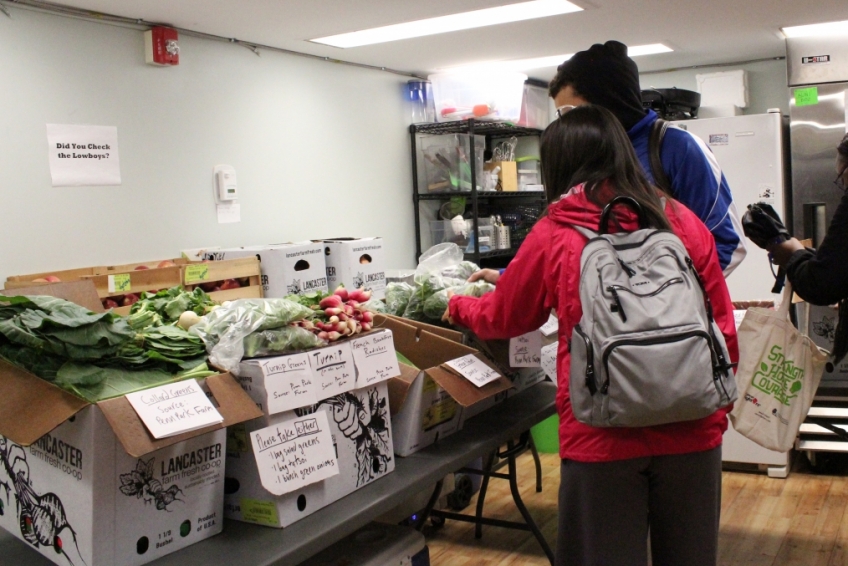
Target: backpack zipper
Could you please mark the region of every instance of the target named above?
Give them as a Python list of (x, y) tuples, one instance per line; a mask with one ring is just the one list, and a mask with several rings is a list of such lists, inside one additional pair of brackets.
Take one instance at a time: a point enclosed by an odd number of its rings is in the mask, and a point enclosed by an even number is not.
[[(607, 377), (600, 390), (602, 394), (607, 394), (610, 384), (608, 360), (612, 352), (616, 347), (626, 345), (647, 345), (677, 342), (693, 337), (699, 337), (705, 339), (711, 354), (711, 361), (714, 361), (714, 353), (711, 338), (707, 332), (700, 330), (695, 330), (669, 336), (669, 335), (645, 339), (627, 339), (614, 342), (603, 352), (602, 361)], [(715, 383), (715, 372), (713, 371)], [(718, 389), (718, 384), (714, 384)]]
[(592, 397), (597, 391), (594, 375), (594, 366), (593, 347), (589, 338), (582, 330), (579, 325), (574, 325), (574, 331), (585, 343), (587, 353), (586, 360), (585, 383)]
[(658, 294), (671, 285), (676, 284), (683, 283), (683, 279), (678, 277), (679, 278), (673, 278), (665, 282), (657, 289), (649, 293), (642, 294), (638, 293), (627, 287), (615, 284), (609, 286), (608, 289), (614, 289), (620, 291), (625, 291), (637, 297), (650, 297)]
[(606, 291), (610, 292), (613, 298), (613, 303), (610, 307), (612, 312), (618, 312), (623, 322), (627, 321), (626, 313), (625, 313), (621, 302), (616, 289), (614, 286), (608, 286)]

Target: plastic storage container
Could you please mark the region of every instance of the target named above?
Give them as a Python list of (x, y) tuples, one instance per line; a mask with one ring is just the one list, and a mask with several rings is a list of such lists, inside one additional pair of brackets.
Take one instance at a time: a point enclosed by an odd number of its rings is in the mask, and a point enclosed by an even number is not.
[(551, 121), (551, 105), (547, 90), (541, 87), (525, 84), (523, 92), (523, 97), (521, 107), (521, 113), (517, 125), (524, 127), (538, 129), (545, 129)]
[[(474, 249), (473, 230), (473, 220), (460, 218), (452, 220), (442, 220), (430, 221), (430, 228), (433, 245), (448, 242), (455, 243), (467, 253), (472, 253)], [(481, 253), (495, 250), (495, 229), (490, 218), (478, 218), (479, 248)]]
[[(418, 156), (419, 189), (421, 193), (434, 192), (471, 192), (470, 146), (471, 136), (467, 134), (450, 134), (448, 135), (419, 135), (417, 140)], [(476, 182), (478, 190), (484, 190), (483, 163), (484, 165), (485, 137), (478, 134), (475, 138)]]
[(514, 72), (480, 71), (478, 72), (444, 73), (430, 75), (429, 79), (432, 84), (436, 113), (436, 119), (440, 122), (460, 120), (471, 118), (482, 120), (517, 122), (520, 118), (526, 75)]

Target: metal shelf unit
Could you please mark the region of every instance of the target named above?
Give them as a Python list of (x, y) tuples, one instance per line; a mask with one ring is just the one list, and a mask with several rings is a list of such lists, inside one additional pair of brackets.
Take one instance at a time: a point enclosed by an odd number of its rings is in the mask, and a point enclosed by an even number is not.
[[(478, 235), (479, 202), (486, 200), (512, 200), (525, 199), (538, 201), (544, 201), (544, 192), (520, 192), (498, 193), (481, 192), (477, 190), (475, 140), (475, 135), (483, 135), (489, 137), (513, 136), (520, 137), (541, 136), (542, 130), (521, 127), (505, 122), (492, 122), (470, 119), (461, 121), (413, 124), (409, 126), (411, 149), (416, 246), (416, 263), (422, 252), (421, 235), (420, 201), (439, 200), (447, 201), (456, 196), (470, 198), (472, 210), (473, 233)], [(441, 193), (420, 194), (418, 182), (417, 134), (437, 135), (446, 134), (470, 134), (469, 166), (471, 191), (449, 191)], [(465, 254), (467, 259), (479, 265), (481, 259), (513, 256), (517, 248), (484, 252), (480, 251), (479, 238), (475, 237), (473, 252)]]

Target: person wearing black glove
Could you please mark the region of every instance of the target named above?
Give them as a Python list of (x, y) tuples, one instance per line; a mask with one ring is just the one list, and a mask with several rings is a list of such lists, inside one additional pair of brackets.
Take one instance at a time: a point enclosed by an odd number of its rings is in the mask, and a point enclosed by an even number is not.
[[(791, 238), (772, 208), (764, 203), (751, 204), (742, 221), (745, 234), (758, 246), (769, 251), (775, 264), (785, 269), (786, 276), (792, 285), (794, 292), (807, 302), (817, 305), (828, 305), (839, 303), (839, 317), (833, 349), (834, 363), (838, 363), (848, 352), (848, 283), (848, 193), (846, 193), (836, 210), (823, 240), (817, 250), (804, 247), (796, 238)], [(848, 187), (848, 133), (837, 147), (836, 165), (837, 177), (834, 183), (844, 193)]]

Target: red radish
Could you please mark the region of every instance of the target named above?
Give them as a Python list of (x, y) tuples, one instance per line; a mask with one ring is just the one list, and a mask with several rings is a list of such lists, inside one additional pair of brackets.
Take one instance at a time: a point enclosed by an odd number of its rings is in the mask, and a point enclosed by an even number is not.
[(328, 332), (327, 332), (321, 331), (323, 332), (320, 332), (316, 335), (321, 339), (327, 341), (328, 339)]
[(349, 299), (354, 300), (360, 303), (367, 302), (371, 297), (371, 290), (367, 291), (363, 289), (357, 289), (350, 292)]
[(339, 321), (343, 322), (347, 321), (349, 317), (344, 313), (340, 313), (338, 316)]
[(357, 324), (356, 321), (352, 320), (347, 320), (347, 325), (351, 332), (351, 334), (356, 333), (357, 328)]
[(354, 313), (354, 309), (353, 307), (349, 305), (345, 305), (344, 307), (344, 311), (348, 316), (352, 316)]
[(370, 331), (372, 327), (372, 324), (368, 322), (363, 322), (361, 326), (362, 326), (362, 331), (365, 332)]
[(341, 319), (337, 316), (331, 316), (329, 319), (329, 323), (333, 324), (334, 323), (338, 323), (340, 320)]
[(239, 283), (234, 279), (227, 279), (220, 283), (220, 290), (225, 290), (239, 288), (241, 287)]
[(361, 317), (363, 322), (367, 322), (369, 323), (373, 321), (373, 314), (369, 311), (363, 311)]
[(354, 300), (347, 300), (346, 305), (351, 307), (355, 309), (359, 309), (361, 307), (361, 303), (358, 302)]
[(302, 323), (303, 328), (307, 329), (308, 330), (312, 330), (315, 326), (312, 322), (308, 320), (303, 320)]
[(336, 308), (328, 308), (324, 310), (324, 313), (328, 316), (336, 316), (342, 314), (343, 310), (343, 309), (339, 307), (334, 307)]
[(320, 308), (324, 309), (331, 308), (339, 308), (342, 304), (342, 299), (337, 295), (331, 295), (321, 300), (319, 304)]
[(343, 287), (340, 286), (335, 290), (333, 294), (336, 296), (340, 297), (342, 301), (347, 301), (349, 298), (349, 293), (347, 289)]
[(338, 340), (341, 336), (342, 335), (338, 332), (333, 331), (328, 333), (327, 338), (329, 341), (333, 341)]

